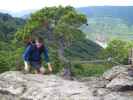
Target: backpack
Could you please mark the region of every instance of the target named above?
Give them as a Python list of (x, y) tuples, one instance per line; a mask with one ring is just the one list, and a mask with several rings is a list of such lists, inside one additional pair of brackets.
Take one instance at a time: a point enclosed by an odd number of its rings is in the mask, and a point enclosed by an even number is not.
[[(31, 50), (29, 60), (32, 61), (32, 56), (33, 52), (37, 49), (36, 45), (33, 43), (29, 43), (27, 46), (31, 45), (32, 47), (32, 52)], [(43, 46), (39, 48), (39, 52), (41, 53), (44, 52), (44, 44)]]

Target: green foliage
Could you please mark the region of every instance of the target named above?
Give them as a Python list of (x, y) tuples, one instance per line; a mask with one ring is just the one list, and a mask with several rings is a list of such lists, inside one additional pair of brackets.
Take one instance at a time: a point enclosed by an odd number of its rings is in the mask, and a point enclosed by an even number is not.
[(22, 57), (22, 53), (24, 49), (23, 47), (19, 48), (21, 47), (16, 47), (9, 42), (8, 43), (2, 42), (0, 40), (0, 48), (1, 46), (0, 55), (0, 70), (1, 68), (0, 72), (9, 71), (7, 70), (12, 70), (21, 69), (21, 68), (23, 64)]
[[(65, 48), (70, 47), (68, 46), (72, 45), (73, 41), (81, 40), (85, 38), (84, 34), (83, 33), (79, 28), (81, 25), (86, 24), (87, 20), (85, 15), (77, 13), (75, 9), (72, 7), (68, 6), (64, 7), (60, 6), (58, 7), (46, 7), (36, 12), (31, 15), (30, 19), (28, 19), (25, 26), (21, 29), (16, 32), (16, 38), (21, 40), (25, 40), (27, 37), (31, 36), (33, 37), (37, 35), (41, 35), (45, 40), (45, 45), (47, 45), (50, 49), (49, 53), (52, 64), (53, 62), (54, 67), (54, 71), (55, 73), (62, 69), (62, 64), (59, 53), (59, 49), (62, 49), (62, 52), (64, 52)], [(64, 57), (64, 54), (61, 55)]]
[(55, 39), (59, 39), (62, 35), (67, 42), (74, 38), (74, 37), (76, 33), (76, 37), (77, 36), (80, 31), (81, 34), (80, 30), (78, 29), (81, 25), (86, 23), (87, 21), (86, 17), (84, 15), (80, 14), (77, 13), (74, 8), (69, 6), (65, 7), (60, 6), (58, 7), (46, 7), (40, 10), (35, 13), (32, 14), (30, 18), (27, 22), (26, 24), (21, 30), (17, 31), (16, 36), (18, 38), (24, 39), (28, 36), (38, 34), (36, 31), (41, 29), (39, 28), (42, 28), (46, 31), (44, 32), (50, 31)]
[(104, 52), (101, 53), (101, 56), (107, 59), (107, 58), (111, 58), (113, 61), (115, 63), (120, 64), (118, 63), (123, 64), (127, 64), (128, 59), (127, 61), (128, 57), (129, 49), (133, 47), (133, 43), (132, 42), (124, 41), (116, 39), (115, 39), (110, 42), (109, 43), (106, 49), (102, 51)]
[(106, 63), (104, 64), (76, 64), (72, 67), (72, 71), (74, 75), (74, 76), (79, 77), (84, 77), (95, 76), (99, 76), (103, 74), (107, 69), (111, 68), (111, 65)]
[(68, 48), (64, 51), (67, 51), (65, 53), (66, 57), (70, 58), (68, 59), (83, 60), (93, 60), (97, 58), (98, 53), (102, 50), (103, 50), (99, 45), (90, 40), (86, 40), (82, 39), (83, 40), (76, 41)]
[(0, 13), (0, 40), (2, 40), (6, 41), (10, 39), (13, 39), (13, 35), (17, 30), (17, 29), (21, 27), (25, 22), (24, 20), (18, 18), (14, 18), (7, 14), (4, 14)]
[[(60, 36), (64, 36), (65, 38), (65, 43), (71, 43), (72, 41), (72, 46), (70, 46), (66, 52), (67, 52), (66, 56), (69, 58), (70, 57), (75, 59), (84, 58), (86, 59), (89, 58), (93, 59), (95, 56), (96, 52), (97, 52), (102, 49), (101, 48), (93, 42), (85, 40), (84, 37), (85, 37), (83, 33), (79, 29), (79, 28), (82, 24), (86, 23), (86, 19), (84, 15), (80, 14), (77, 14), (74, 8), (70, 7), (52, 7), (48, 8), (44, 8), (32, 14), (30, 19), (28, 20), (27, 21), (25, 25), (16, 32), (15, 37), (16, 35), (18, 37), (13, 40), (12, 42), (13, 38), (11, 38), (9, 39), (7, 43), (5, 42), (3, 42), (3, 38), (0, 42), (0, 70), (1, 68), (0, 72), (2, 72), (10, 70), (21, 70), (23, 67), (23, 63), (22, 54), (24, 51), (25, 46), (22, 42), (22, 39), (32, 34), (38, 34), (45, 38), (45, 46), (49, 48), (49, 52), (50, 62), (51, 62), (53, 67), (54, 73), (56, 73), (60, 72), (63, 68), (64, 67), (63, 63), (59, 58), (57, 42), (59, 40)], [(53, 36), (56, 41), (52, 41), (52, 43), (50, 39), (52, 38), (53, 40)], [(14, 26), (15, 24), (11, 23), (14, 24), (11, 26), (16, 28), (18, 28)], [(13, 37), (14, 36), (13, 32), (11, 35), (11, 37)], [(51, 36), (50, 32), (53, 35)], [(17, 29), (13, 30), (16, 31)], [(50, 35), (51, 37), (47, 36)], [(19, 23), (18, 20), (17, 23)], [(82, 49), (80, 50), (77, 49)], [(45, 66), (45, 61), (44, 64)], [(81, 52), (82, 50), (82, 54)]]
[(23, 19), (19, 18), (14, 18), (11, 16), (7, 14), (4, 14), (0, 13), (0, 73), (6, 71), (11, 70), (15, 70), (19, 65), (17, 64), (20, 64), (20, 61), (22, 66), (22, 58), (21, 60), (22, 56), (21, 58), (22, 52), (23, 50), (21, 49), (23, 49), (18, 43), (19, 47), (15, 44), (11, 44), (13, 43), (10, 41), (12, 41), (14, 37), (14, 33), (16, 32), (18, 28), (20, 28), (24, 25), (25, 21)]
[(49, 55), (51, 59), (51, 62), (53, 66), (53, 71), (55, 74), (59, 72), (63, 69), (63, 65), (58, 56), (58, 53), (56, 52), (52, 52), (54, 53), (49, 53), (52, 55)]

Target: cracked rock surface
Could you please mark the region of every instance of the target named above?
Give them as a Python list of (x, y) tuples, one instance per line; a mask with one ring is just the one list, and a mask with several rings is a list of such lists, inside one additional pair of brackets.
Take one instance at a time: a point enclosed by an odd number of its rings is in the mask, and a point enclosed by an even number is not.
[(89, 91), (87, 86), (83, 83), (75, 81), (65, 80), (62, 78), (58, 76), (54, 75), (42, 75), (28, 74), (24, 74), (20, 72), (14, 71), (9, 71), (11, 72), (6, 72), (0, 75), (0, 95), (1, 99), (0, 100), (46, 100), (79, 100), (88, 100), (89, 97), (87, 95), (91, 94)]
[(22, 72), (16, 71), (10, 71), (0, 74), (0, 100), (133, 100), (133, 77), (128, 74), (128, 73), (130, 66), (119, 65), (121, 66), (116, 66), (104, 73), (103, 76), (99, 77), (88, 77), (87, 79), (79, 81), (80, 80), (66, 80), (56, 75), (48, 75), (30, 74), (23, 74)]

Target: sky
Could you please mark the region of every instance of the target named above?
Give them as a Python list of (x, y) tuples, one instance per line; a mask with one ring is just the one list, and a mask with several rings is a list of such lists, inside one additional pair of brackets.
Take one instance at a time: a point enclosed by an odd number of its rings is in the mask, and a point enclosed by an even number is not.
[(43, 7), (50, 6), (56, 6), (60, 5), (64, 6), (69, 5), (76, 7), (92, 6), (101, 6), (105, 5), (120, 6), (133, 6), (133, 0), (0, 0), (0, 10), (6, 10), (14, 12), (24, 11), (25, 10), (40, 9)]

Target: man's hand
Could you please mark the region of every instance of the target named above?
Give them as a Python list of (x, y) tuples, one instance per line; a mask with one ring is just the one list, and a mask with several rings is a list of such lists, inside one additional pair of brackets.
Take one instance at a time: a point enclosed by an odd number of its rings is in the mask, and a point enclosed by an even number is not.
[(24, 66), (24, 71), (29, 72), (30, 70), (30, 66), (28, 62), (26, 61), (24, 61), (25, 67)]
[(53, 71), (52, 67), (50, 63), (48, 63), (48, 69), (51, 73)]

